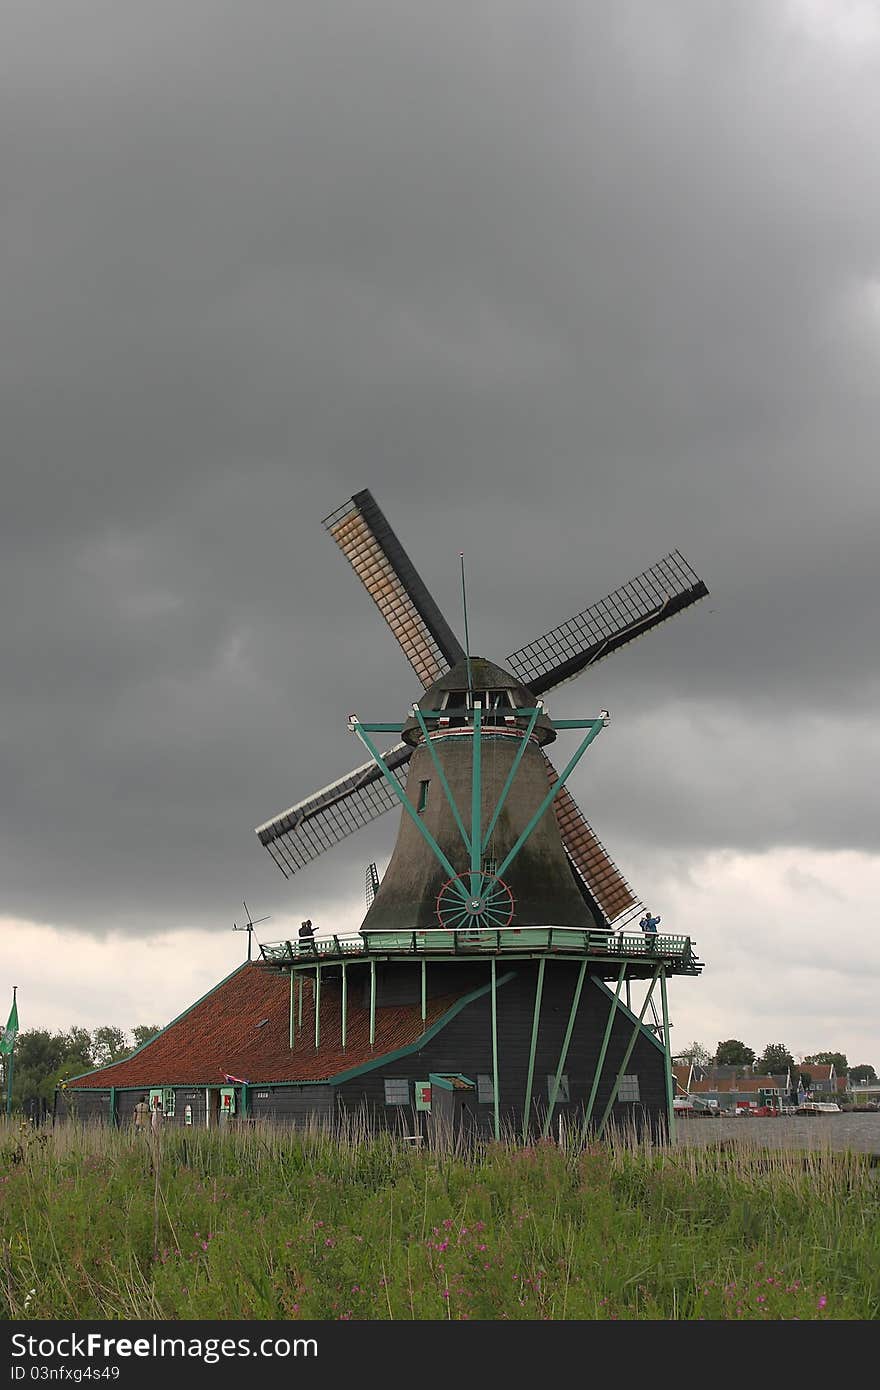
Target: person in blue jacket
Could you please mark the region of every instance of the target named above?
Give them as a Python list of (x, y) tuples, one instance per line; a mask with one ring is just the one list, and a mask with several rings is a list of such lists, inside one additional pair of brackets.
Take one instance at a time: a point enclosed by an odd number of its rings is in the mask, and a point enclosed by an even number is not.
[(660, 916), (652, 916), (648, 910), (638, 924), (647, 937), (656, 937), (657, 933), (657, 927), (661, 919)]

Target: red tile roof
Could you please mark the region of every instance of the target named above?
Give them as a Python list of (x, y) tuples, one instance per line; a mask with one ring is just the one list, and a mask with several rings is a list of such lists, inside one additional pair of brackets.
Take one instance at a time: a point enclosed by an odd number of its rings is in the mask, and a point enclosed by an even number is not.
[(832, 1064), (798, 1063), (794, 1070), (799, 1073), (809, 1076), (814, 1081), (830, 1081), (832, 1068)]
[(756, 1092), (762, 1089), (777, 1089), (784, 1084), (784, 1076), (773, 1077), (768, 1075), (758, 1076), (752, 1076), (747, 1077), (718, 1079), (714, 1081), (706, 1080), (693, 1082), (691, 1086), (691, 1093), (745, 1093)]
[(177, 1085), (220, 1085), (227, 1074), (250, 1083), (324, 1080), (413, 1043), (468, 990), (427, 1001), (427, 1017), (423, 1023), (420, 1004), (375, 1008), (375, 1047), (369, 1043), (369, 1009), (353, 1001), (351, 988), (348, 993), (346, 1048), (341, 1047), (341, 990), (339, 984), (322, 981), (320, 1008), (320, 1048), (314, 1050), (314, 982), (304, 981), (302, 1032), (297, 1030), (293, 1051), (289, 1047), (290, 991), (289, 977), (256, 963), (246, 963), (131, 1057), (99, 1069), (69, 1083), (71, 1088), (143, 1087)]

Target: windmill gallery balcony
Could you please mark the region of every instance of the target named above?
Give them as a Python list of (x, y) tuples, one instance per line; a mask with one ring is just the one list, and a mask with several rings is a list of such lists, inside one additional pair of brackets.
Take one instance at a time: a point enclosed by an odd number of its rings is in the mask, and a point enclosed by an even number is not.
[(624, 961), (630, 978), (649, 978), (661, 962), (667, 974), (698, 975), (703, 967), (688, 936), (670, 935), (645, 936), (642, 932), (632, 933), (552, 926), (498, 929), (435, 929), (319, 937), (306, 941), (282, 941), (261, 946), (264, 964), (281, 968), (340, 962), (356, 957), (385, 960), (409, 957), (450, 960), (502, 955), (505, 959), (532, 959), (550, 955), (589, 960), (592, 972), (613, 979)]

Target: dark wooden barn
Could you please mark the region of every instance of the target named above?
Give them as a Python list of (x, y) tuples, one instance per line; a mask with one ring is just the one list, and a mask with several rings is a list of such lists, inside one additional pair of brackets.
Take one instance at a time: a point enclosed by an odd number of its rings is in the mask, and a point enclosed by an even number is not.
[(165, 1124), (209, 1126), (258, 1118), (287, 1124), (359, 1122), (429, 1139), (456, 1134), (536, 1139), (559, 1131), (599, 1134), (608, 1123), (664, 1131), (672, 1109), (666, 1037), (626, 1004), (629, 983), (700, 970), (687, 940), (535, 929), (501, 932), (496, 940), (444, 949), (440, 942), (319, 939), (309, 949), (292, 943), (290, 958), (246, 963), (131, 1057), (76, 1078), (59, 1097), (57, 1113), (125, 1125), (142, 1095), (160, 1106)]

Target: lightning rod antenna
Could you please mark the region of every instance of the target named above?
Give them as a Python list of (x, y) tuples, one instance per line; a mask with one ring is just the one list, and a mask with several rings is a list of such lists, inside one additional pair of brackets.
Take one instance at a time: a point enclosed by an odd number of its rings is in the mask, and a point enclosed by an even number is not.
[(467, 665), (469, 703), (473, 706), (473, 688), (468, 627), (465, 575), (464, 552), (460, 552), (461, 577), (464, 620), (465, 646)]

